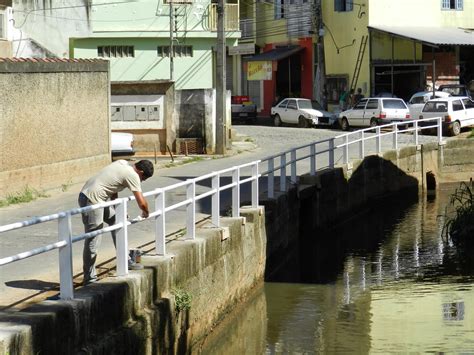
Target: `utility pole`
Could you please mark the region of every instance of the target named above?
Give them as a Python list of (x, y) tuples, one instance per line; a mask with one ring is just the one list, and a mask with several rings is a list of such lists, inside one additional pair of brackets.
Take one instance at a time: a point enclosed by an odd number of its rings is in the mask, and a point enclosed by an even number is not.
[(226, 154), (226, 135), (225, 130), (226, 108), (226, 51), (225, 28), (225, 0), (218, 0), (217, 9), (217, 33), (216, 68), (216, 97), (217, 101), (216, 106), (217, 113), (216, 118), (216, 154)]
[(170, 40), (170, 49), (169, 53), (170, 59), (170, 81), (174, 81), (174, 19), (173, 17), (174, 13), (173, 0), (169, 0), (169, 18)]
[(325, 59), (324, 44), (324, 28), (322, 14), (322, 0), (315, 0), (316, 33), (318, 39), (317, 40), (316, 52), (317, 58), (316, 87), (315, 97), (318, 102), (325, 106), (324, 109), (327, 109), (327, 99), (328, 101), (327, 93), (325, 93), (326, 85)]

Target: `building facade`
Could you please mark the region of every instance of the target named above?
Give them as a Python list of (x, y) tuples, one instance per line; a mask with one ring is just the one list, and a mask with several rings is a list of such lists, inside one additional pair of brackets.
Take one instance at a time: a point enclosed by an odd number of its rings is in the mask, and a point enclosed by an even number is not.
[(345, 90), (360, 88), (365, 96), (388, 93), (407, 99), (415, 92), (432, 87), (434, 81), (436, 86), (447, 83), (467, 83), (474, 78), (473, 60), (474, 56), (474, 2), (463, 0), (426, 0), (422, 2), (406, 0), (361, 0), (356, 3), (348, 0), (323, 1), (325, 63), (327, 78), (327, 91), (330, 104), (337, 105), (340, 94)]

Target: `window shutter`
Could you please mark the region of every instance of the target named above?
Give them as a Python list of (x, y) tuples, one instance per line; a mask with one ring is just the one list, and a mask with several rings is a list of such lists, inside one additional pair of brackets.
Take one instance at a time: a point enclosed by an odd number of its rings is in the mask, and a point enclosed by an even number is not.
[(334, 11), (338, 11), (342, 10), (340, 8), (340, 1), (338, 0), (334, 0)]
[(346, 0), (346, 11), (352, 11), (353, 9), (353, 0)]

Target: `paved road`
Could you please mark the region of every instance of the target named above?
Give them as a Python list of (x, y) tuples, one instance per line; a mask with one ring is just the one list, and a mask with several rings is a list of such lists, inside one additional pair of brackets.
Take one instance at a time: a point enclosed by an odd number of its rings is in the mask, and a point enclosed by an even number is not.
[[(190, 178), (270, 156), (292, 148), (323, 139), (331, 138), (342, 133), (341, 131), (326, 129), (303, 129), (292, 127), (251, 126), (237, 125), (233, 126), (240, 135), (248, 136), (247, 142), (235, 142), (233, 146), (233, 155), (220, 159), (207, 159), (197, 162), (169, 168), (159, 168), (154, 177), (143, 183), (144, 191), (169, 185)], [(31, 301), (37, 296), (41, 298), (52, 293), (44, 291), (57, 287), (58, 275), (57, 251), (54, 251), (0, 267), (0, 307), (14, 305), (21, 301)], [(34, 217), (47, 215), (77, 207), (77, 196), (82, 184), (70, 186), (67, 192), (52, 192), (50, 197), (41, 199), (25, 204), (11, 206), (0, 209), (0, 225), (26, 220)], [(0, 235), (0, 258), (55, 242), (57, 238), (57, 222), (49, 222)], [(152, 220), (130, 226), (129, 235), (130, 247), (141, 247), (145, 250), (152, 250), (154, 237)], [(167, 215), (167, 235), (184, 227), (184, 210), (182, 209)], [(105, 234), (99, 254), (99, 264), (114, 257), (115, 253), (110, 236)], [(74, 271), (79, 275), (82, 265), (82, 243), (75, 243), (74, 248)], [(200, 217), (206, 217), (210, 208), (208, 201), (203, 201), (197, 208)], [(78, 216), (72, 220), (73, 234), (82, 234), (82, 225)], [(184, 199), (184, 190), (166, 198), (170, 201)], [(301, 162), (298, 167), (298, 173), (307, 172), (309, 168), (309, 162)], [(317, 166), (326, 167), (328, 163), (326, 155), (317, 158)], [(435, 136), (421, 136), (420, 142), (435, 141)], [(404, 135), (399, 139), (408, 143), (414, 140), (412, 135)], [(137, 216), (139, 211), (132, 202), (130, 217)], [(336, 164), (342, 162), (342, 151), (336, 154)], [(242, 200), (248, 199), (248, 189), (242, 189)], [(389, 136), (383, 146), (388, 150), (391, 146), (391, 140)], [(350, 156), (357, 156), (359, 150), (355, 147), (350, 151)], [(110, 263), (101, 269), (106, 275), (110, 270)], [(260, 183), (262, 192), (267, 186), (263, 178)], [(374, 145), (367, 144), (366, 151), (374, 150)], [(259, 171), (263, 171), (268, 167), (264, 163)], [(205, 186), (200, 186), (197, 190), (203, 190)], [(252, 140), (256, 145), (251, 144), (248, 140)], [(129, 196), (128, 192), (120, 196)], [(224, 198), (228, 200), (228, 193)], [(79, 276), (77, 282), (81, 281)]]

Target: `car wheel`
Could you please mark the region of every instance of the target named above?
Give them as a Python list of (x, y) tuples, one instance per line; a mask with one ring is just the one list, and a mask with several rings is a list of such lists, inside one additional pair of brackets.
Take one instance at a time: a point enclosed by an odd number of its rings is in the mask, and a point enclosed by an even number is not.
[(280, 117), (277, 113), (274, 117), (274, 124), (277, 128), (278, 127), (282, 125), (282, 122)]
[(460, 123), (457, 121), (456, 121), (452, 123), (450, 127), (450, 135), (455, 136), (459, 135), (461, 131)]
[(379, 124), (377, 124), (377, 120), (374, 118), (372, 118), (370, 122), (370, 127), (375, 127)]
[(343, 131), (347, 131), (349, 129), (349, 125), (348, 121), (346, 117), (343, 117), (340, 124), (341, 128)]
[(309, 127), (309, 123), (307, 119), (302, 116), (300, 116), (298, 120), (298, 126), (301, 128), (307, 128)]

